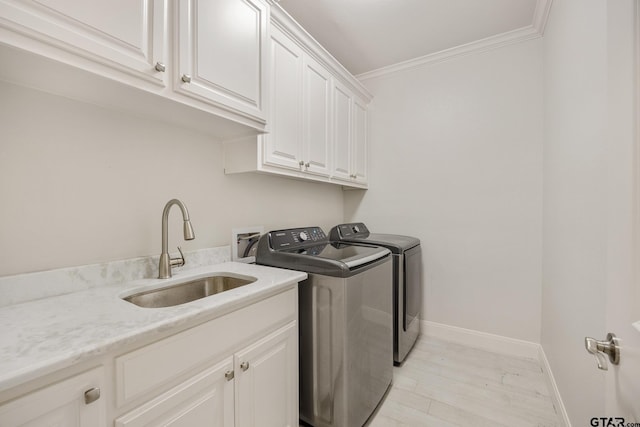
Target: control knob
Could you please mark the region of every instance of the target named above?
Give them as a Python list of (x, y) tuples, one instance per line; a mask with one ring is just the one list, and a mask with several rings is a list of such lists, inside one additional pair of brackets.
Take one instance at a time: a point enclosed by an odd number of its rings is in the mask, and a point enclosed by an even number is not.
[(356, 224), (353, 228), (353, 230), (355, 233), (359, 233), (360, 231), (359, 227)]
[(301, 241), (305, 241), (308, 240), (309, 236), (308, 236), (307, 232), (303, 231), (299, 233), (299, 238)]

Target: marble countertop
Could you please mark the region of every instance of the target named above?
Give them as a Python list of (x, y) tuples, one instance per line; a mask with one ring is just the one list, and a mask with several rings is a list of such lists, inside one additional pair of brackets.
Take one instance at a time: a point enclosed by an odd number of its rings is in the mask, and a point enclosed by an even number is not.
[[(123, 284), (104, 286), (73, 293), (8, 306), (0, 308), (0, 392), (42, 376), (112, 351), (141, 339), (199, 321), (205, 321), (260, 300), (306, 278), (306, 273), (249, 264), (228, 262), (220, 264), (196, 268), (185, 272), (175, 272), (171, 279), (143, 279)], [(167, 286), (184, 280), (205, 277), (213, 273), (227, 273), (257, 277), (257, 281), (248, 285), (178, 306), (163, 308), (141, 308), (125, 301), (119, 297), (152, 288)]]

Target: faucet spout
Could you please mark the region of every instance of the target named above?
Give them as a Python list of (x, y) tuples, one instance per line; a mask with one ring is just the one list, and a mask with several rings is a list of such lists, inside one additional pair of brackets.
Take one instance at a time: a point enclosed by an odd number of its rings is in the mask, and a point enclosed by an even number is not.
[(195, 237), (195, 233), (191, 224), (187, 208), (184, 203), (177, 199), (172, 199), (165, 205), (162, 216), (162, 250), (159, 263), (159, 279), (171, 278), (171, 266), (183, 266), (185, 263), (184, 257), (181, 250), (179, 249), (181, 256), (180, 258), (170, 258), (168, 251), (168, 218), (171, 207), (177, 205), (181, 210), (183, 218), (183, 232), (185, 240), (193, 240)]

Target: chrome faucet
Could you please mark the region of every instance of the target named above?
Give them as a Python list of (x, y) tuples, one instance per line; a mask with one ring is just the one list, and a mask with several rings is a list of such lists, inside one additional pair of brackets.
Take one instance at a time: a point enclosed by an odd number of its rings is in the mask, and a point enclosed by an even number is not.
[(184, 240), (193, 240), (195, 236), (189, 217), (188, 211), (185, 205), (178, 199), (172, 199), (165, 205), (162, 216), (162, 252), (160, 256), (159, 267), (159, 274), (158, 278), (165, 279), (172, 277), (171, 270), (171, 266), (181, 266), (185, 265), (185, 260), (181, 248), (177, 246), (180, 253), (180, 258), (170, 258), (168, 251), (168, 217), (170, 209), (173, 205), (178, 205), (182, 212), (183, 219), (184, 223), (183, 226)]

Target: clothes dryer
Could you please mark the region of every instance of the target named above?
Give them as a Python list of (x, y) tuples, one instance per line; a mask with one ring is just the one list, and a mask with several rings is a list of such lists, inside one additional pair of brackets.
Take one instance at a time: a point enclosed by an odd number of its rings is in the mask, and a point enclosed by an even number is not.
[(422, 254), (420, 240), (414, 237), (400, 235), (371, 233), (363, 222), (337, 225), (331, 229), (329, 238), (333, 241), (338, 241), (363, 244), (388, 248), (393, 256), (393, 336), (394, 364), (398, 365), (403, 362), (414, 345), (420, 333), (420, 322), (423, 287)]

